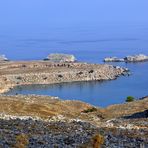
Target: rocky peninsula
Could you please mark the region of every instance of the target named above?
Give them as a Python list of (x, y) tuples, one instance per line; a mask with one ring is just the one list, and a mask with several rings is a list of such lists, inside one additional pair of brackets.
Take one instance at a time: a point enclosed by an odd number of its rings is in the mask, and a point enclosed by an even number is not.
[(83, 81), (96, 81), (109, 80), (116, 79), (117, 77), (121, 75), (125, 75), (128, 73), (128, 69), (119, 67), (120, 66), (115, 66), (103, 64), (97, 64), (77, 63), (76, 62), (70, 63), (64, 62), (58, 63), (46, 61), (36, 61), (22, 62), (24, 61), (16, 62), (12, 61), (10, 62), (1, 62), (0, 69), (0, 91), (1, 93), (5, 92), (14, 87), (19, 85), (40, 84), (49, 84), (66, 82)]

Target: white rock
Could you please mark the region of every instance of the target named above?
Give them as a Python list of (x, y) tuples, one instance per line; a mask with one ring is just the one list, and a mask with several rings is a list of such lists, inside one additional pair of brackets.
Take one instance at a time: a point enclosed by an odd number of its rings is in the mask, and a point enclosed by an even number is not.
[(47, 61), (48, 60), (52, 62), (75, 62), (76, 60), (75, 56), (74, 55), (64, 54), (51, 54), (47, 57)]
[(140, 55), (127, 56), (124, 58), (110, 57), (105, 58), (104, 61), (105, 62), (139, 62), (148, 61), (148, 56), (147, 56), (143, 54), (138, 54)]
[(0, 61), (7, 61), (8, 59), (4, 56), (6, 55), (0, 55)]
[(134, 62), (147, 61), (148, 60), (148, 56), (147, 56), (143, 54), (138, 54), (140, 55), (128, 56), (127, 56), (123, 59), (127, 62)]
[(108, 57), (104, 59), (104, 62), (124, 62), (124, 59), (115, 57)]

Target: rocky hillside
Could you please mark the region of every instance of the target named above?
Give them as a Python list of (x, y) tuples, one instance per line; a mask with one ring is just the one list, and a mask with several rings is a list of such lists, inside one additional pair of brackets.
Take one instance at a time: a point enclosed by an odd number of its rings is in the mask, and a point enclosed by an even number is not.
[(14, 96), (6, 96), (0, 95), (0, 131), (2, 136), (0, 138), (0, 147), (18, 147), (22, 146), (35, 147), (86, 147), (93, 147), (97, 146), (102, 145), (102, 147), (112, 147), (110, 148), (119, 147), (131, 147), (131, 148), (143, 146), (147, 147), (148, 145), (148, 98), (141, 100), (123, 104), (119, 105), (115, 105), (105, 108), (101, 108), (95, 107), (85, 103), (78, 101), (63, 101), (58, 98), (53, 97), (39, 96), (20, 96), (22, 95)]

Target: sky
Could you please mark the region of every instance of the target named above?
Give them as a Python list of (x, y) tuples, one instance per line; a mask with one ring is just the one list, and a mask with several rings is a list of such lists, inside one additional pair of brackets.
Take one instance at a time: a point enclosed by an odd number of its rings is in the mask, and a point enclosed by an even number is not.
[(36, 26), (48, 26), (80, 24), (103, 24), (107, 23), (116, 24), (128, 24), (141, 23), (145, 24), (148, 23), (148, 0), (0, 0), (0, 26)]

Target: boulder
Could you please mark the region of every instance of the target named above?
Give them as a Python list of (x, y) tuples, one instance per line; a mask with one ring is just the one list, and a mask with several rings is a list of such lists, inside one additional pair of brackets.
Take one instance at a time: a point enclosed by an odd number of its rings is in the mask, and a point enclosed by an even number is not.
[(45, 59), (43, 60), (48, 60), (52, 62), (75, 62), (76, 60), (75, 56), (74, 55), (66, 54), (51, 54)]

